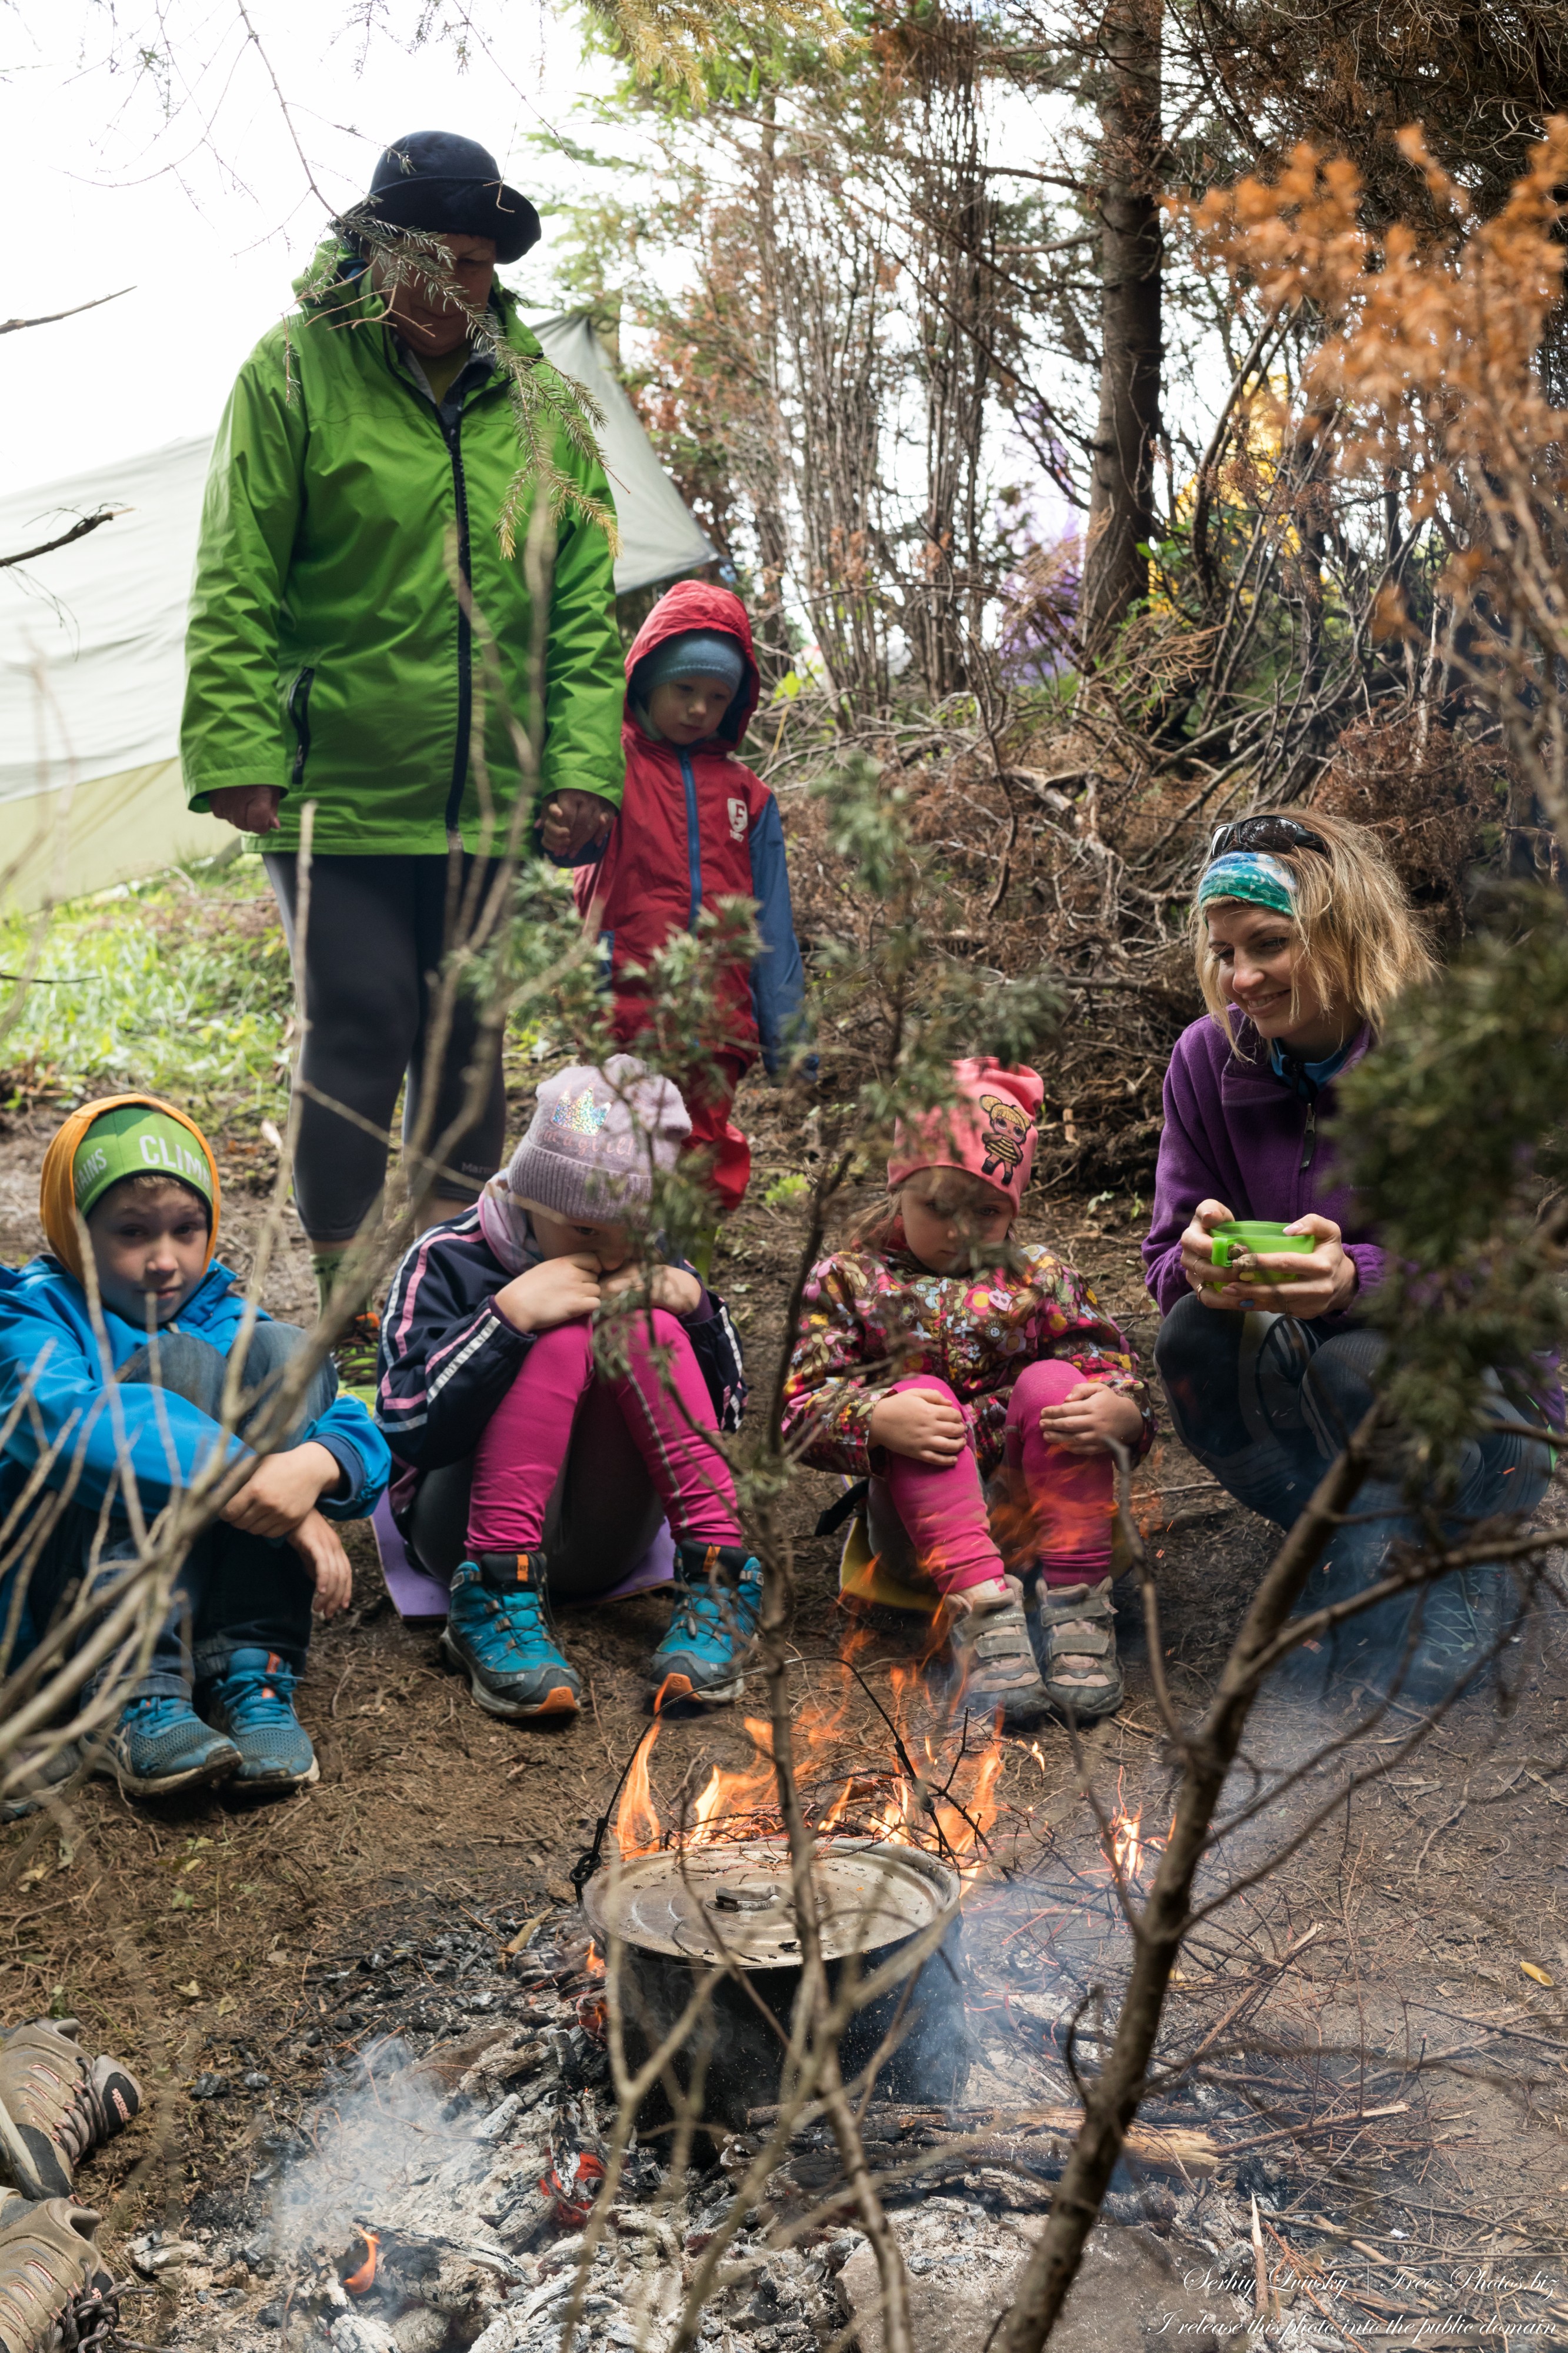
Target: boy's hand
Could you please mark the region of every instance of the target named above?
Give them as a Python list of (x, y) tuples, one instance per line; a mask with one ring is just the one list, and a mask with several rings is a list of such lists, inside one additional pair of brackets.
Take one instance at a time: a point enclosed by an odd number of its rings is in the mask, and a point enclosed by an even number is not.
[(289, 1539), (313, 1578), (316, 1588), (313, 1609), (324, 1620), (338, 1614), (352, 1599), (352, 1569), (344, 1548), (333, 1525), (313, 1510), (300, 1522)]
[(631, 1292), (637, 1294), (637, 1303), (661, 1309), (682, 1317), (695, 1313), (702, 1304), (703, 1288), (695, 1274), (661, 1263), (652, 1268), (625, 1267), (601, 1280), (601, 1294), (605, 1301)]
[(868, 1435), (872, 1444), (934, 1468), (948, 1468), (963, 1454), (968, 1443), (967, 1425), (959, 1409), (931, 1390), (902, 1389), (879, 1400), (869, 1418)]
[(574, 862), (586, 848), (605, 839), (616, 812), (613, 805), (599, 795), (578, 788), (567, 788), (553, 794), (543, 805), (539, 822), (541, 843), (546, 856), (559, 862)]
[(539, 1333), (590, 1316), (601, 1303), (598, 1261), (590, 1254), (574, 1254), (544, 1261), (514, 1278), (494, 1295), (495, 1310), (520, 1333)]
[(279, 828), (279, 807), (282, 796), (280, 788), (258, 785), (220, 788), (208, 797), (209, 812), (239, 830), (262, 835)]
[(342, 1483), (344, 1473), (334, 1454), (314, 1440), (264, 1457), (220, 1514), (226, 1522), (247, 1532), (268, 1538), (289, 1538), (315, 1507), (320, 1498)]
[(1136, 1444), (1142, 1431), (1142, 1416), (1135, 1401), (1126, 1392), (1111, 1388), (1104, 1383), (1086, 1380), (1078, 1382), (1060, 1404), (1042, 1409), (1039, 1419), (1041, 1436), (1049, 1443), (1060, 1445), (1070, 1451), (1086, 1454), (1102, 1451), (1108, 1438), (1130, 1446)]

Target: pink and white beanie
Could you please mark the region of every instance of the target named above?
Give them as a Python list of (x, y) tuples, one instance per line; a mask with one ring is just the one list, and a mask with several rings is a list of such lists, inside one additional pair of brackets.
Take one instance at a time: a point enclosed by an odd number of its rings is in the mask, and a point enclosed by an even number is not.
[(601, 1067), (572, 1066), (542, 1084), (532, 1122), (504, 1171), (490, 1179), (480, 1199), (481, 1225), (488, 1243), (503, 1264), (521, 1266), (529, 1258), (525, 1201), (532, 1202), (566, 1221), (607, 1223), (636, 1218), (651, 1198), (654, 1171), (672, 1169), (691, 1126), (679, 1089), (632, 1055), (616, 1054)]

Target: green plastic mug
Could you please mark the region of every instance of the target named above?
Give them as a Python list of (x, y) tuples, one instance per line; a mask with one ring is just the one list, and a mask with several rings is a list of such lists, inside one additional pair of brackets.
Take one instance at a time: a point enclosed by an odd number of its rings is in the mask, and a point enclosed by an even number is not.
[[(1317, 1247), (1317, 1238), (1310, 1234), (1289, 1234), (1280, 1221), (1228, 1221), (1212, 1229), (1213, 1263), (1217, 1270), (1227, 1267), (1234, 1257), (1242, 1254), (1309, 1254)], [(1288, 1282), (1295, 1278), (1285, 1270), (1274, 1270), (1265, 1279), (1270, 1282)]]

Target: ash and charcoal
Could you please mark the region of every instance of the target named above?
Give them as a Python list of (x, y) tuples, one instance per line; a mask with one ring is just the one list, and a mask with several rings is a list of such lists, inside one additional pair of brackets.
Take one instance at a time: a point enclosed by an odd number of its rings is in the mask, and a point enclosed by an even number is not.
[[(568, 2305), (579, 2297), (578, 2346), (664, 2353), (696, 2262), (730, 2212), (755, 2137), (723, 2136), (715, 2161), (677, 2181), (658, 2162), (658, 2144), (634, 2151), (586, 2280), (579, 2277), (587, 2210), (597, 2191), (613, 2111), (601, 2032), (603, 1979), (590, 1968), (585, 1925), (561, 1915), (521, 1952), (498, 1950), (517, 1922), (499, 1919), (491, 1935), (457, 1931), (321, 1969), (310, 1989), (317, 2021), (300, 2036), (297, 2053), (339, 2046), (318, 2096), (294, 2124), (274, 2123), (263, 2136), (250, 2195), (266, 2199), (266, 2221), (230, 2243), (215, 2226), (221, 2200), (199, 2196), (182, 2235), (149, 2233), (134, 2251), (139, 2272), (181, 2299), (170, 2343), (261, 2353), (557, 2353)], [(793, 2177), (823, 2151), (809, 2129), (732, 2241), (700, 2329), (712, 2353), (808, 2353), (839, 2337), (855, 2308), (844, 2284), (868, 2252), (863, 2235), (837, 2219), (784, 2248), (773, 2242), (822, 2193)], [(936, 2270), (934, 2227), (961, 2276), (989, 2277), (1018, 2252), (1049, 2199), (1048, 2179), (968, 2162), (889, 2193), (896, 2228), (921, 2232), (913, 2271)], [(205, 2101), (227, 2105), (256, 2090), (244, 2043), (197, 2079)], [(1171, 2228), (1172, 2193), (1155, 2182), (1114, 2193), (1110, 2211)], [(930, 2158), (932, 2135), (914, 2119), (908, 2148)], [(373, 2023), (378, 2031), (356, 2052), (343, 2045)]]
[[(569, 2306), (578, 2303), (574, 2345), (594, 2353), (667, 2353), (690, 2280), (767, 2128), (764, 2104), (738, 2133), (717, 2127), (681, 2179), (664, 2168), (657, 2135), (635, 2150), (584, 2278), (584, 2221), (598, 2189), (614, 2110), (603, 2043), (603, 1990), (581, 1915), (558, 1911), (533, 1927), (511, 1915), (381, 1948), (316, 1971), (294, 2057), (331, 2053), (320, 2090), (298, 2118), (268, 2123), (246, 2203), (200, 2192), (178, 2235), (151, 2233), (133, 2250), (137, 2270), (176, 2306), (165, 2344), (227, 2353), (559, 2353)], [(907, 2259), (921, 2353), (973, 2353), (1006, 2302), (1052, 2196), (1075, 2105), (1061, 2044), (1081, 2001), (1078, 1967), (1023, 1985), (1016, 1923), (1036, 1916), (1037, 1890), (977, 1900), (969, 1953), (955, 1955), (975, 2056), (962, 2107), (874, 2102), (866, 2117), (869, 2154), (887, 2177), (885, 2205)], [(1142, 2154), (1119, 2173), (1062, 2337), (1063, 2348), (1137, 2346), (1173, 2328), (1197, 2348), (1260, 2331), (1276, 2353), (1326, 2353), (1365, 2335), (1367, 2310), (1322, 2285), (1296, 2294), (1280, 2242), (1268, 2241), (1276, 2302), (1266, 2318), (1257, 2306), (1251, 2205), (1296, 2237), (1298, 2179), (1277, 2150), (1228, 2158), (1214, 2134), (1256, 2125), (1256, 2109), (1203, 2083), (1142, 2111)], [(805, 2121), (731, 2242), (699, 2327), (703, 2353), (813, 2353), (854, 2329), (863, 2353), (879, 2353), (875, 2265), (842, 2189), (830, 2135)], [(247, 2044), (238, 2039), (202, 2052), (204, 2114), (276, 2107)], [(1331, 2255), (1357, 2226), (1327, 2221), (1318, 2191), (1315, 2246)], [(1093, 2015), (1084, 2016), (1083, 2063), (1094, 2062)], [(1059, 2135), (1040, 2124), (1060, 2104)]]

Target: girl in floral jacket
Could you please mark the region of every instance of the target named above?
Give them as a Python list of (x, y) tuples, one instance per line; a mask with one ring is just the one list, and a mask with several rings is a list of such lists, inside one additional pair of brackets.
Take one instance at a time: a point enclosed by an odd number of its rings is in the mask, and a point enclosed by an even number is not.
[[(887, 1175), (892, 1210), (858, 1247), (819, 1262), (808, 1281), (785, 1388), (785, 1435), (805, 1463), (868, 1480), (868, 1538), (888, 1574), (936, 1596), (965, 1696), (1016, 1725), (1038, 1718), (1049, 1704), (1085, 1721), (1113, 1713), (1123, 1695), (1110, 1597), (1114, 1476), (1107, 1440), (1144, 1449), (1152, 1430), (1135, 1356), (1082, 1276), (1040, 1244), (1005, 1251), (1032, 1166), (1043, 1084), (1036, 1071), (985, 1060), (955, 1064), (956, 1105), (898, 1132)], [(1043, 1675), (1031, 1640), (1018, 1577), (1038, 1569), (1032, 1605)]]

